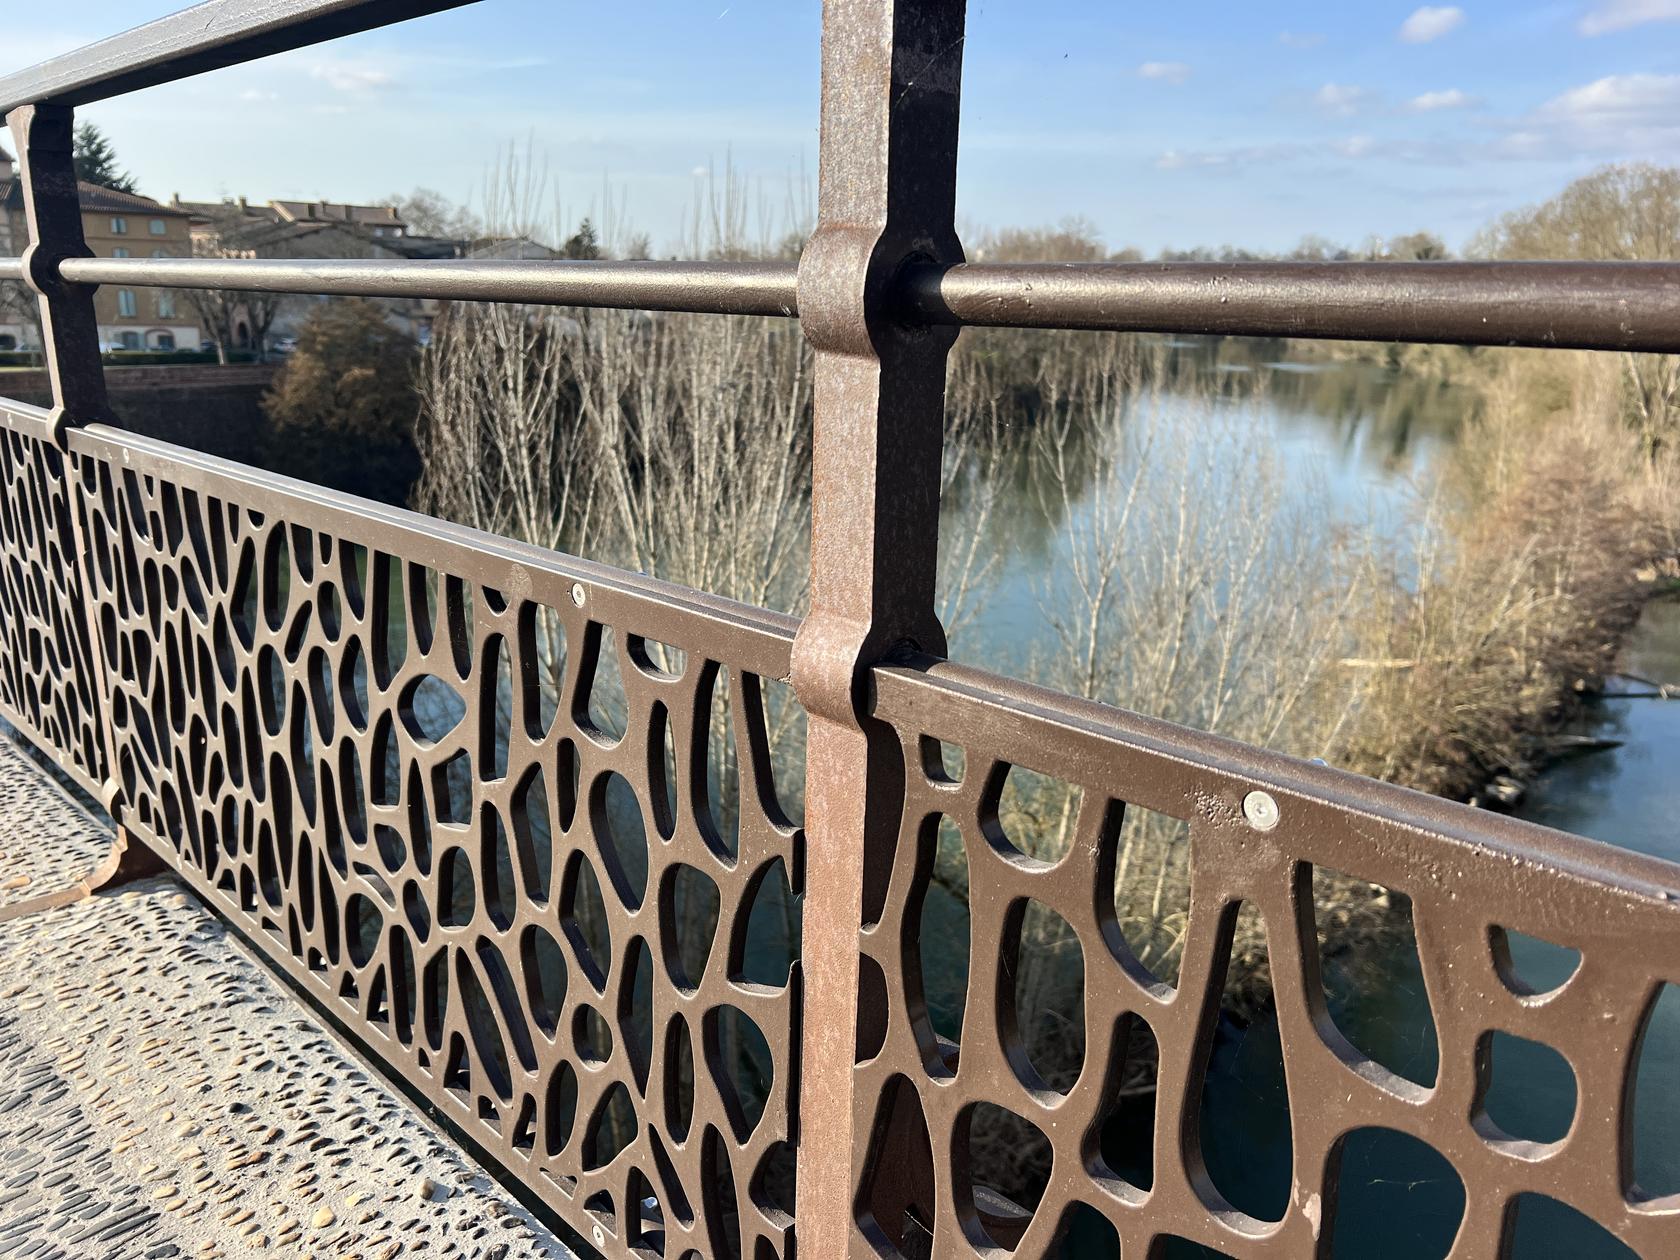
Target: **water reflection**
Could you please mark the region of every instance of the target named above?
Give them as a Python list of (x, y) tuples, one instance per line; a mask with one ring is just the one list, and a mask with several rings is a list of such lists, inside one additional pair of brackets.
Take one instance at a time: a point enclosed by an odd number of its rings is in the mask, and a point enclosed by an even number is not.
[[(977, 387), (969, 384), (967, 366), (954, 370), (952, 411), (996, 407), (1002, 417), (945, 488), (941, 531), (948, 541), (978, 532), (988, 562), (982, 613), (951, 626), (955, 654), (1016, 675), (1055, 650), (1050, 623), (1056, 606), (1075, 598), (1067, 575), (1082, 532), (1115, 488), (1101, 473), (1119, 434), (1132, 434), (1130, 459), (1162, 463), (1139, 474), (1156, 481), (1189, 471), (1178, 466), (1190, 457), (1211, 462), (1201, 481), (1276, 496), (1285, 512), (1311, 507), (1325, 538), (1337, 528), (1355, 528), (1393, 537), (1415, 514), (1419, 485), (1475, 408), (1475, 394), (1432, 372), (1403, 370), (1379, 358), (1291, 358), (1316, 350), (1277, 340), (1062, 334), (1036, 358), (1013, 342), (994, 353), (984, 342), (961, 350), (996, 374)], [(976, 566), (958, 573), (946, 556), (940, 573), (946, 597)], [(1152, 455), (1140, 456), (1144, 430), (1156, 434)], [(1066, 427), (1053, 442), (1042, 439), (1055, 421)], [(1244, 510), (1241, 498), (1233, 496), (1224, 511)]]

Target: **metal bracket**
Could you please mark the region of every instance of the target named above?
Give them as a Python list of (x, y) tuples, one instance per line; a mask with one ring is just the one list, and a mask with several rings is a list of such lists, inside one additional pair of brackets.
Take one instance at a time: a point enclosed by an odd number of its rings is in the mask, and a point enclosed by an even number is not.
[(68, 888), (0, 907), (0, 924), (77, 903), (100, 893), (115, 890), (133, 882), (167, 873), (169, 868), (146, 844), (133, 838), (124, 828), (118, 826), (109, 850), (96, 866)]
[(13, 110), (5, 118), (19, 147), (18, 164), (31, 243), (22, 254), (26, 282), (38, 296), (46, 365), (53, 395), (52, 428), (54, 444), (64, 450), (68, 428), (112, 419), (106, 390), (93, 297), (95, 287), (64, 282), (58, 269), (65, 259), (92, 257), (83, 235), (79, 189), (72, 156), (74, 117), (71, 108), (53, 105), (26, 105)]

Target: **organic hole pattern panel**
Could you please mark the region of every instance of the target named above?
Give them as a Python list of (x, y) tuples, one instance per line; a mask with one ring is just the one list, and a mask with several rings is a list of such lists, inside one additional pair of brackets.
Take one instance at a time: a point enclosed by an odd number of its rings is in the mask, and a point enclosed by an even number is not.
[(103, 739), (97, 710), (97, 675), (89, 639), (81, 566), (74, 562), (77, 550), (63, 455), (49, 442), (46, 415), (14, 404), (0, 405), (0, 600), (0, 711), (34, 741), (57, 754), (60, 764), (96, 795), (105, 776)]
[[(1438, 1153), (1464, 1185), (1467, 1205), (1450, 1254), (1493, 1258), (1509, 1243), (1515, 1204), (1525, 1194), (1558, 1200), (1647, 1257), (1680, 1255), (1680, 1195), (1653, 1198), (1633, 1184), (1631, 1081), (1649, 1008), (1680, 968), (1680, 868), (928, 658), (874, 671), (873, 716), (897, 728), (907, 784), (896, 855), (865, 882), (858, 1114), (854, 1116), (857, 1250), (904, 1256), (1047, 1256), (1075, 1221), (1096, 1212), (1112, 1226), (1124, 1257), (1152, 1255), (1173, 1236), (1233, 1257), (1319, 1256), (1335, 1236), (1339, 1153), (1349, 1135), (1380, 1127)], [(1312, 874), (1319, 867), (1407, 895), (1441, 1059), (1433, 1087), (1399, 1076), (1346, 1041), (1330, 1017), (1321, 972)], [(1268, 969), (1283, 1064), (1291, 1161), (1281, 1212), (1260, 1220), (1223, 1199), (1201, 1151), (1206, 1127), (1238, 1122), (1206, 1083), (1229, 979)], [(1505, 1133), (1484, 1105), (1496, 1080), (1487, 1045), (1499, 1035), (1542, 1045), (1572, 1070), (1579, 1096), (1566, 1133)], [(1158, 870), (1188, 872), (1176, 984), (1142, 963), (1116, 917), (1115, 878), (1127, 868), (1169, 916), (1171, 884)], [(1509, 929), (1580, 952), (1577, 970), (1550, 992), (1514, 984), (1491, 941)], [(939, 945), (964, 954), (967, 994), (955, 1043), (929, 1006)], [(1156, 833), (1190, 852), (1122, 865), (1128, 807), (1188, 822)], [(966, 930), (928, 941), (932, 895), (966, 902)], [(1274, 796), (1280, 820), (1266, 831), (1245, 820), (1243, 798), (1260, 787)], [(1031, 769), (1031, 800), (1005, 793), (1014, 767)], [(941, 744), (961, 757), (960, 777), (926, 751)], [(961, 830), (961, 855), (947, 854), (950, 824)]]
[[(803, 840), (777, 805), (759, 676), (786, 676), (792, 626), (787, 620), (403, 513), (298, 487), (141, 439), (76, 435), (98, 633), (109, 659), (129, 664), (110, 678), (109, 715), (124, 822), (172, 853), (183, 872), (458, 1125), (610, 1253), (714, 1254), (736, 1236), (752, 1258), (789, 1255), (792, 1223), (759, 1174), (782, 1157), (796, 1075), (792, 984), (750, 983), (730, 971), (729, 933), (744, 931), (760, 888), (786, 869), (799, 896)], [(701, 874), (718, 895), (717, 945), (695, 975), (670, 966), (683, 925), (659, 889), (680, 870)], [(724, 670), (738, 700), (733, 727), (738, 833), (722, 838), (702, 812), (708, 766), (720, 763), (710, 696)], [(602, 730), (590, 716), (608, 626), (620, 651), (614, 681), (625, 703), (623, 732)], [(652, 667), (672, 658), (683, 649), (681, 672)]]

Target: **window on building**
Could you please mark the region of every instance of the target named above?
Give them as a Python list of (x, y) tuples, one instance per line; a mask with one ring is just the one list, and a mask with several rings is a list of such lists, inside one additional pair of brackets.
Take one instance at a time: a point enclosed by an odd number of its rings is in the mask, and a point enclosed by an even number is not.
[(152, 344), (154, 349), (162, 351), (172, 351), (176, 349), (176, 342), (172, 333), (165, 331), (160, 331), (152, 334)]
[(120, 259), (130, 257), (130, 252), (128, 248), (124, 247), (113, 247), (111, 257)]
[(134, 291), (122, 288), (118, 293), (118, 304), (119, 314), (124, 317), (134, 317), (137, 313), (137, 305)]
[(0, 352), (6, 352), (15, 351), (17, 348), (16, 338), (10, 334), (0, 334)]
[(156, 296), (156, 311), (159, 318), (174, 318), (176, 314), (176, 296), (173, 292), (165, 290), (159, 290)]
[(160, 247), (151, 251), (151, 258), (155, 260), (168, 259), (171, 255), (167, 249)]
[(117, 341), (117, 347), (122, 350), (129, 351), (142, 349), (142, 342), (141, 333), (134, 331), (128, 331), (120, 334)]
[(128, 224), (126, 218), (120, 217), (113, 217), (110, 221), (110, 229), (112, 234), (117, 235), (126, 235), (128, 232)]
[(150, 234), (154, 236), (161, 236), (166, 235), (167, 229), (165, 222), (160, 219), (151, 219), (148, 226)]

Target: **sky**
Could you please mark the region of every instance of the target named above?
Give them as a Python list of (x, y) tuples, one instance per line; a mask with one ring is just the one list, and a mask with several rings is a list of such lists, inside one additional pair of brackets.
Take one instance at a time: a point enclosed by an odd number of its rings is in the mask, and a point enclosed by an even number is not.
[[(1680, 163), (1680, 0), (1469, 0), (1453, 6), (1367, 0), (1274, 4), (1137, 0), (969, 0), (958, 203), (964, 233), (1084, 217), (1113, 249), (1232, 245), (1280, 251), (1310, 232), (1348, 243), (1427, 228), (1457, 247), (1498, 213), (1542, 200), (1594, 167), (1617, 160)], [(748, 207), (773, 237), (809, 210), (817, 164), (819, 0), (644, 0), (607, 6), (564, 0), (486, 0), (478, 5), (86, 107), (149, 195), (374, 201), (421, 185), (482, 206), (488, 174), (512, 152), (544, 182), (541, 198), (565, 222), (590, 213), (620, 239), (643, 230), (662, 254), (678, 249), (713, 174), (728, 166), (746, 186)], [(182, 7), (171, 0), (71, 0), (53, 5), (13, 5), (0, 38), (0, 73)]]

